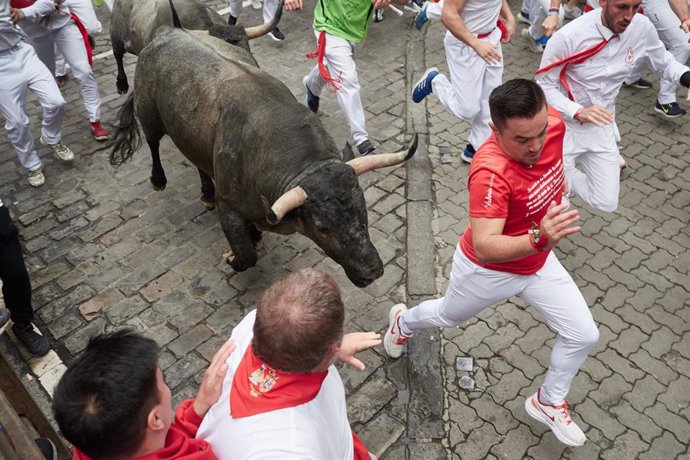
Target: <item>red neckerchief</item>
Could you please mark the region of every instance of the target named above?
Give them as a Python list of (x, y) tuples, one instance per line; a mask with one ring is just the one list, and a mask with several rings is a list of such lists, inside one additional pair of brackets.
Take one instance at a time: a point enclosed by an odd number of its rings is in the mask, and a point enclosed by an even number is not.
[(317, 65), (321, 76), (327, 83), (327, 89), (332, 92), (336, 92), (340, 91), (343, 80), (342, 75), (341, 75), (336, 78), (332, 77), (328, 69), (323, 62), (325, 56), (326, 36), (326, 31), (320, 31), (317, 41), (317, 49), (305, 56), (309, 59), (317, 58)]
[(254, 354), (251, 344), (247, 349), (235, 373), (230, 394), (230, 409), (232, 418), (239, 418), (296, 406), (309, 402), (316, 397), (328, 372), (300, 374), (285, 373), (274, 369), (263, 362)]
[[(78, 17), (72, 12), (70, 12), (71, 17), (74, 21), (81, 35), (87, 52), (87, 56), (89, 64), (92, 65), (93, 59), (93, 51), (88, 40), (88, 34), (85, 27)], [(35, 0), (10, 0), (10, 7), (15, 8), (22, 9), (33, 5)]]

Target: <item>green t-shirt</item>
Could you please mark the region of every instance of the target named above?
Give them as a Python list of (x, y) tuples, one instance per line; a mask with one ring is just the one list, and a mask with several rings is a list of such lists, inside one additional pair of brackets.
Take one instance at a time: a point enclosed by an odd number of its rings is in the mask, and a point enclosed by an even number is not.
[(354, 42), (358, 43), (365, 40), (373, 9), (372, 0), (317, 0), (314, 17), (314, 28), (318, 31), (324, 31), (335, 36)]

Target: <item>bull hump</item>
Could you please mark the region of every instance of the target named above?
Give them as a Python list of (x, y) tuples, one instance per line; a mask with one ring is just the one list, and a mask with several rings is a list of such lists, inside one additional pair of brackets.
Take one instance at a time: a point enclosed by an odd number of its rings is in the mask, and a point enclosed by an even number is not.
[(210, 35), (207, 31), (199, 31), (185, 30), (184, 32), (188, 33), (196, 43), (200, 42), (208, 46), (209, 51), (227, 60), (238, 61), (248, 63), (252, 63), (254, 60), (250, 53), (239, 47), (230, 45), (219, 39)]

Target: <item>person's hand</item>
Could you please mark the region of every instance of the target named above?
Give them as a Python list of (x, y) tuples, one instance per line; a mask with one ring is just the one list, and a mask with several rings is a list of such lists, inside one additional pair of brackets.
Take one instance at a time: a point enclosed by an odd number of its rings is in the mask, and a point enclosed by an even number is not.
[(495, 46), (479, 39), (473, 47), (474, 51), (486, 62), (489, 64), (495, 64), (501, 61), (501, 56), (500, 54)]
[(303, 8), (303, 4), (302, 0), (285, 0), (284, 7), (285, 10), (289, 11), (296, 10), (300, 10)]
[(542, 23), (543, 34), (547, 37), (551, 37), (558, 27), (559, 23), (559, 15), (548, 15)]
[(597, 126), (603, 126), (612, 123), (614, 119), (613, 114), (604, 108), (598, 105), (594, 105), (582, 109), (577, 116), (577, 120), (583, 123), (589, 122), (594, 124)]
[(569, 203), (562, 203), (558, 206), (555, 201), (551, 201), (545, 217), (541, 220), (540, 234), (547, 237), (548, 239), (545, 249), (551, 249), (562, 239), (580, 231), (581, 227), (573, 225), (579, 220), (579, 211), (575, 210), (564, 212), (568, 207)]
[(390, 2), (390, 0), (372, 0), (372, 4), (375, 10), (376, 9), (380, 9), (384, 8), (388, 6)]
[(514, 17), (511, 15), (510, 17), (504, 20), (504, 25), (506, 30), (505, 37), (500, 41), (503, 43), (509, 43), (515, 35), (516, 27), (516, 23)]
[(342, 342), (336, 356), (338, 360), (351, 366), (359, 370), (365, 370), (365, 364), (355, 357), (355, 354), (359, 352), (378, 345), (381, 343), (380, 334), (372, 332), (358, 332), (344, 335)]
[(13, 24), (16, 24), (23, 19), (24, 19), (25, 16), (21, 9), (13, 8), (11, 8), (10, 17)]
[(217, 402), (220, 396), (222, 388), (222, 384), (228, 369), (226, 361), (230, 355), (236, 348), (234, 341), (228, 340), (215, 354), (209, 366), (205, 372), (196, 398), (194, 402), (193, 409), (198, 416), (203, 417), (207, 413), (211, 406)]
[(683, 31), (687, 33), (690, 32), (690, 17), (687, 18), (681, 21), (681, 23), (680, 27)]

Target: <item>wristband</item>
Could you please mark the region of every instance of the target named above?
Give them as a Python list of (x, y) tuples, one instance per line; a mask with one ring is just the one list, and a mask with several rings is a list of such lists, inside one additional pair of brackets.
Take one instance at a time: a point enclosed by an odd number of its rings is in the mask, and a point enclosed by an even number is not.
[(535, 222), (531, 222), (531, 228), (528, 234), (530, 244), (534, 248), (539, 252), (543, 252), (545, 250), (548, 243), (548, 237), (542, 234), (539, 228)]
[(550, 8), (548, 11), (548, 15), (551, 16), (558, 16), (559, 14), (559, 9), (557, 8)]
[(580, 118), (580, 115), (583, 110), (582, 106), (581, 108), (577, 110), (577, 111), (573, 116), (574, 119), (578, 121), (580, 121), (579, 116)]

